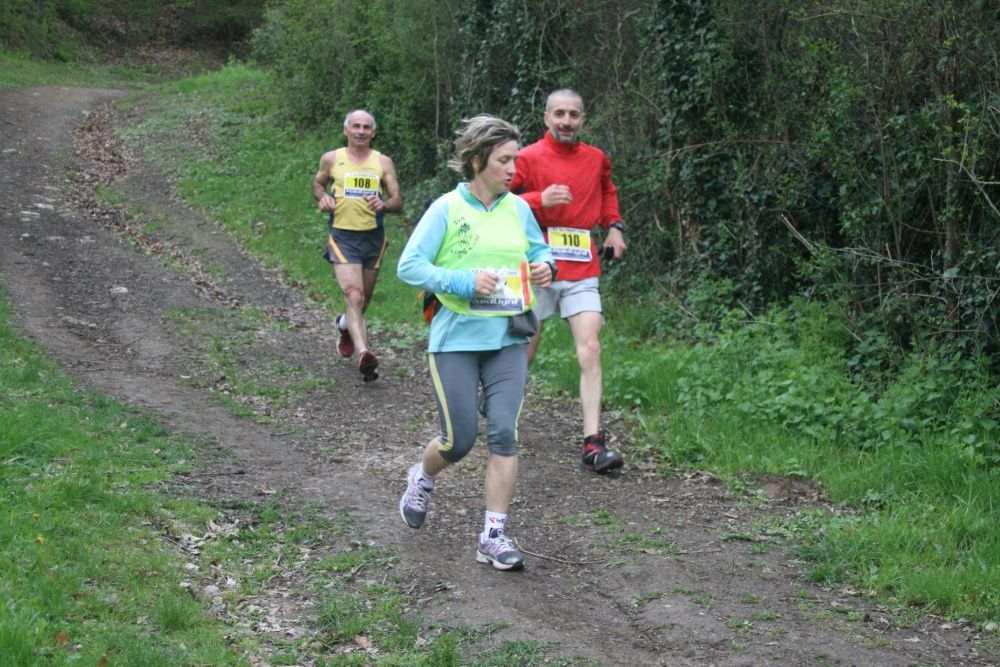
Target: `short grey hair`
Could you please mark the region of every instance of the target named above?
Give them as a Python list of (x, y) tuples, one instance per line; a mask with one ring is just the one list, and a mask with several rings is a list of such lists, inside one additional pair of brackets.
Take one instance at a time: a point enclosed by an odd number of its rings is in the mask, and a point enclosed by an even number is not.
[(580, 103), (580, 108), (581, 112), (585, 112), (584, 100), (580, 94), (574, 90), (569, 88), (562, 88), (554, 91), (549, 94), (546, 101), (545, 110), (546, 112), (551, 111), (553, 103), (555, 97), (569, 97), (576, 98)]
[(455, 149), (453, 157), (448, 161), (448, 167), (459, 173), (470, 182), (477, 174), (472, 162), (477, 157), (479, 161), (479, 171), (485, 169), (489, 157), (494, 149), (498, 146), (512, 140), (521, 143), (521, 134), (516, 125), (489, 114), (482, 114), (469, 118), (463, 119), (462, 124), (456, 132)]
[(373, 130), (377, 128), (377, 124), (374, 115), (370, 112), (362, 108), (358, 108), (360, 109), (355, 109), (347, 113), (344, 119), (343, 125), (344, 129), (349, 127), (349, 120), (352, 115), (358, 112), (366, 113), (372, 120), (372, 128)]

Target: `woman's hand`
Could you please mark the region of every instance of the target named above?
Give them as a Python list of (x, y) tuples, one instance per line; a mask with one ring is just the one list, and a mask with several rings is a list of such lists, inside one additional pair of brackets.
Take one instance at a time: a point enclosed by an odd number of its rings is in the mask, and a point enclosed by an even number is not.
[(499, 281), (499, 276), (496, 272), (488, 270), (480, 270), (475, 275), (475, 293), (485, 296), (493, 293)]
[(550, 265), (544, 261), (537, 263), (533, 263), (529, 265), (530, 271), (530, 280), (532, 285), (538, 287), (547, 287), (552, 281), (552, 270)]

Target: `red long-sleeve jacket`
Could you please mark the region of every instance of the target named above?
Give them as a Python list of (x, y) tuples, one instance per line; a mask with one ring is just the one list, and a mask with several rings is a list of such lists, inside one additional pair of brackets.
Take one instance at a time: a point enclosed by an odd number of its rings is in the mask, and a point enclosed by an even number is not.
[[(516, 163), (516, 173), (511, 184), (511, 191), (521, 196), (529, 204), (548, 242), (548, 228), (561, 227), (589, 230), (599, 224), (606, 230), (611, 223), (621, 221), (616, 187), (612, 181), (610, 160), (602, 150), (581, 142), (570, 145), (558, 142), (547, 131), (543, 138), (521, 150)], [(591, 258), (589, 262), (557, 260), (558, 268), (557, 280), (577, 280), (600, 275), (601, 268), (596, 246), (591, 238)], [(541, 201), (542, 191), (551, 184), (568, 185), (574, 201), (568, 204), (544, 208)]]

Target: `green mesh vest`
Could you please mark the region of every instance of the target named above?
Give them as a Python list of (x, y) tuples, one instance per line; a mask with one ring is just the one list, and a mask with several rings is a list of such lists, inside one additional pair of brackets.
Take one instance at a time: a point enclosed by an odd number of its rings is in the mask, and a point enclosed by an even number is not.
[(527, 255), (529, 244), (518, 217), (515, 199), (510, 195), (505, 195), (491, 211), (477, 210), (457, 190), (448, 194), (448, 217), (445, 235), (433, 264), (444, 268), (480, 270), (491, 269), (502, 277), (493, 293), (485, 296), (477, 294), (471, 301), (449, 294), (438, 294), (441, 303), (456, 313), (467, 315), (496, 316), (511, 316), (528, 310), (534, 306), (534, 295), (530, 282)]

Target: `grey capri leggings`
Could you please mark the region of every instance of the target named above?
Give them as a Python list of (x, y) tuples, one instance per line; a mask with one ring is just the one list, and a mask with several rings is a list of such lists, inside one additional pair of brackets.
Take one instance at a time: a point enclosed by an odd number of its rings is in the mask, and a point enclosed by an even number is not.
[(517, 452), (517, 422), (523, 401), (527, 374), (527, 345), (513, 345), (496, 350), (428, 353), (429, 367), (437, 401), (440, 424), (440, 443), (438, 451), (449, 464), (459, 462), (471, 449), (477, 436), (479, 386), (483, 387), (487, 420), (487, 442), (490, 452), (503, 456), (514, 456)]

